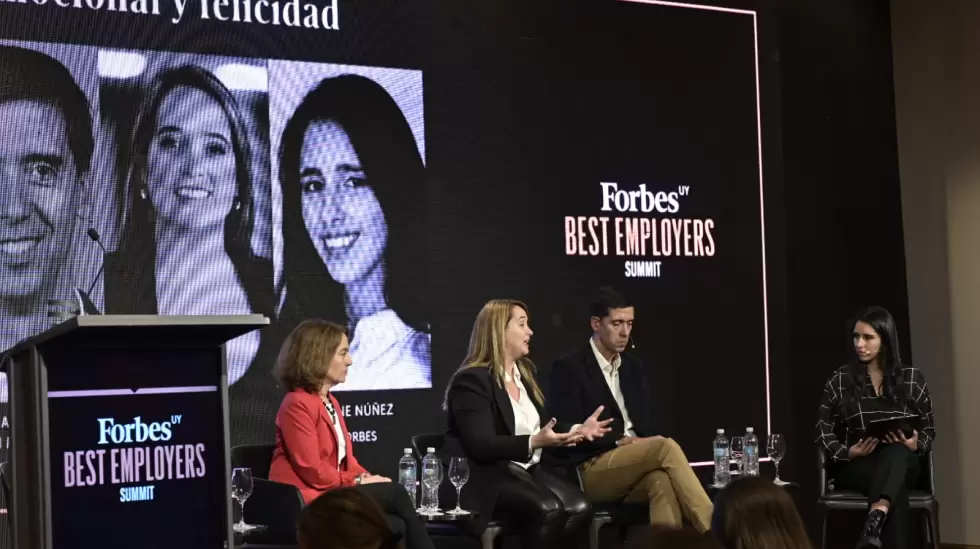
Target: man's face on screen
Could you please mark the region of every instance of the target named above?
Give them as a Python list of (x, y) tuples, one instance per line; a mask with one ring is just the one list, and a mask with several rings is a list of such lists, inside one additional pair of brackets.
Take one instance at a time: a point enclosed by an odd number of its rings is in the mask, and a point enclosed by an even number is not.
[(237, 168), (230, 124), (224, 110), (217, 101), (201, 90), (180, 85), (170, 91), (161, 102), (147, 160), (147, 189), (158, 220), (183, 227), (204, 228), (211, 227), (220, 228), (232, 208), (237, 191)]
[(387, 243), (388, 235), (385, 217), (381, 206), (372, 188), (358, 156), (345, 130), (334, 121), (313, 121), (305, 132), (300, 157), (300, 176), (302, 209), (305, 226), (331, 277), (342, 284), (348, 284), (365, 278), (380, 265)]
[(609, 309), (609, 314), (603, 318), (592, 317), (592, 327), (597, 336), (602, 347), (611, 352), (618, 353), (624, 351), (629, 341), (634, 319), (634, 307)]
[(31, 296), (57, 276), (67, 254), (74, 226), (73, 215), (78, 209), (77, 199), (81, 178), (69, 145), (66, 120), (60, 108), (49, 103), (31, 100), (0, 101), (0, 278), (3, 297), (16, 298)]

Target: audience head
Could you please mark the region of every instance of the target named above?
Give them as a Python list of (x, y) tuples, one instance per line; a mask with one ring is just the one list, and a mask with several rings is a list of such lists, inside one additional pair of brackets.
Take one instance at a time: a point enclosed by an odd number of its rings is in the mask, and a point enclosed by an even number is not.
[(602, 287), (598, 291), (589, 305), (590, 319), (594, 342), (600, 350), (612, 353), (619, 353), (624, 351), (629, 343), (634, 319), (634, 308), (630, 300), (615, 290), (609, 287)]
[(640, 535), (633, 538), (627, 549), (721, 549), (719, 542), (714, 538), (708, 535), (699, 533), (693, 529), (679, 528), (655, 525), (648, 528)]
[(726, 549), (811, 549), (809, 539), (794, 503), (787, 491), (773, 484), (770, 480), (759, 477), (747, 477), (732, 482), (716, 498), (711, 531), (719, 539)]
[[(489, 368), (493, 377), (502, 385), (511, 365), (516, 363), (523, 383), (536, 401), (543, 404), (543, 395), (533, 376), (534, 365), (527, 357), (529, 350), (529, 343), (533, 332), (530, 327), (528, 309), (524, 303), (516, 300), (496, 299), (486, 303), (476, 317), (471, 333), (467, 355), (460, 369), (479, 367)], [(444, 402), (444, 408), (448, 407), (448, 402)]]
[(287, 337), (282, 346), (272, 373), (287, 391), (302, 389), (312, 393), (316, 393), (344, 382), (352, 360), (349, 353), (349, 344), (346, 329), (340, 325), (319, 319), (309, 319), (299, 324)]
[(393, 532), (389, 525), (383, 512), (377, 503), (368, 496), (354, 488), (343, 488), (329, 491), (318, 497), (303, 509), (297, 522), (297, 536), (300, 549), (404, 549), (402, 536)]

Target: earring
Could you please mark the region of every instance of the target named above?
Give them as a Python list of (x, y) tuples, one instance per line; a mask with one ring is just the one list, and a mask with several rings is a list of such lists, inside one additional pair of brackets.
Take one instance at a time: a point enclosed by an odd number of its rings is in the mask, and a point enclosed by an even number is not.
[(140, 196), (143, 200), (147, 200), (148, 198), (148, 192), (145, 186), (140, 189)]
[(236, 197), (233, 202), (233, 208), (236, 212), (240, 210), (242, 205), (240, 200)]

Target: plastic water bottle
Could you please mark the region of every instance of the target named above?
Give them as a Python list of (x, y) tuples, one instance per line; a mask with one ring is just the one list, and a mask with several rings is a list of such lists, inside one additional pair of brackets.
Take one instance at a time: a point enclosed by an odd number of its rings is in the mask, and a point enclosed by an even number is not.
[(759, 476), (759, 441), (752, 427), (747, 427), (744, 439), (744, 453), (743, 458), (744, 468), (743, 468), (745, 476)]
[(421, 508), (422, 512), (437, 513), (439, 509), (439, 496), (438, 492), (442, 477), (441, 463), (433, 448), (429, 447), (422, 461), (422, 472), (421, 476), (422, 486)]
[(717, 434), (713, 444), (714, 466), (714, 473), (713, 484), (718, 487), (726, 486), (729, 483), (731, 474), (730, 451), (730, 446), (729, 441), (725, 435), (724, 429), (717, 429)]
[(413, 506), (417, 505), (417, 470), (418, 464), (412, 453), (412, 448), (404, 448), (404, 454), (398, 463), (399, 477), (399, 482), (406, 490), (412, 502)]

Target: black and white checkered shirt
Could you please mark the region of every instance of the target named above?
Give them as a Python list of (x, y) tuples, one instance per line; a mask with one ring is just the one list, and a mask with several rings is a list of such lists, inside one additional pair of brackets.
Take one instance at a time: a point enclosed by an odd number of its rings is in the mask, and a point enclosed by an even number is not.
[[(931, 400), (924, 377), (918, 369), (911, 367), (902, 368), (902, 394), (895, 399), (877, 396), (869, 375), (865, 375), (863, 386), (858, 392), (851, 364), (837, 369), (825, 385), (819, 411), (816, 427), (817, 437), (816, 442), (824, 447), (834, 461), (847, 461), (849, 448), (863, 437), (867, 421), (903, 414), (918, 414), (926, 425), (918, 434), (918, 451), (923, 452), (929, 450), (935, 437), (934, 414)], [(843, 432), (843, 441), (838, 437)]]

